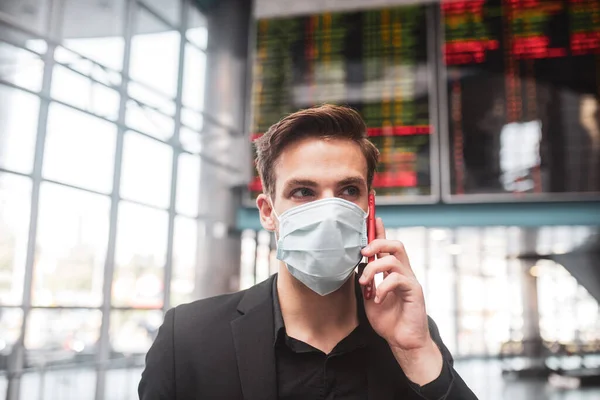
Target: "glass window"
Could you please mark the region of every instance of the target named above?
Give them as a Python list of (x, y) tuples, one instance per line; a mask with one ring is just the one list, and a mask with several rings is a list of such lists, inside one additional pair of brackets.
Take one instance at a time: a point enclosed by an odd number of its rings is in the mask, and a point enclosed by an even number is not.
[(124, 50), (123, 27), (125, 11), (125, 0), (115, 0), (100, 2), (96, 0), (65, 0), (64, 5), (64, 14), (61, 29), (64, 46), (80, 54), (115, 70), (121, 70)]
[(203, 147), (202, 142), (201, 134), (181, 126), (179, 134), (179, 140), (183, 149), (192, 153), (197, 154), (201, 153)]
[(159, 310), (116, 310), (111, 312), (110, 323), (110, 341), (112, 349), (111, 357), (116, 358), (133, 355), (143, 355), (148, 351), (158, 332), (158, 329), (163, 321), (163, 313)]
[(115, 268), (115, 272), (113, 284), (113, 304), (117, 306), (146, 307), (162, 307), (163, 301), (163, 286), (164, 268), (166, 257), (167, 231), (167, 213), (165, 212), (126, 202), (122, 202), (120, 206), (118, 223)]
[[(18, 308), (0, 308), (0, 357), (7, 357), (11, 352), (12, 348), (18, 339), (19, 339), (23, 320), (23, 311)], [(0, 366), (0, 370), (5, 369), (5, 366)]]
[[(174, 98), (177, 91), (177, 84), (180, 35), (157, 19), (146, 10), (139, 8), (137, 14), (135, 35), (132, 37), (131, 50), (130, 75), (133, 80), (138, 81), (152, 87), (170, 98)], [(169, 3), (179, 3), (170, 0)]]
[(178, 164), (177, 193), (176, 210), (179, 213), (194, 217), (198, 215), (200, 183), (200, 158), (197, 156), (184, 153), (179, 156)]
[(117, 368), (106, 371), (106, 377), (105, 398), (106, 400), (119, 399), (138, 399), (138, 384), (144, 368), (142, 367), (129, 367), (127, 368)]
[(88, 59), (84, 58), (75, 52), (62, 46), (57, 46), (54, 53), (55, 62), (68, 66), (74, 70), (93, 78), (100, 82), (117, 87), (121, 84), (121, 73), (99, 65), (95, 62)]
[(486, 354), (485, 345), (483, 338), (484, 319), (482, 315), (478, 313), (463, 313), (460, 319), (458, 343), (459, 347), (459, 354), (464, 355), (477, 355)]
[(564, 267), (549, 260), (541, 260), (537, 262), (536, 269), (538, 293), (538, 303), (540, 318), (540, 333), (545, 340), (567, 342), (578, 340), (595, 340), (598, 336), (598, 326), (600, 322), (600, 314), (598, 314), (598, 304)]
[(189, 14), (188, 21), (188, 28), (186, 32), (186, 38), (191, 42), (202, 49), (206, 49), (207, 45), (208, 36), (206, 19), (202, 13), (195, 7), (191, 7)]
[(23, 91), (5, 86), (0, 85), (0, 167), (24, 173), (32, 173), (33, 166), (38, 122), (39, 106), (39, 98)]
[[(0, 42), (0, 57), (2, 61), (0, 65), (0, 78), (5, 81), (9, 82), (21, 87), (37, 92), (41, 89), (44, 65), (40, 56), (20, 47), (31, 47), (31, 43), (40, 46), (41, 53), (45, 53), (45, 42), (38, 40), (32, 40), (17, 34), (10, 32), (10, 36), (17, 36), (12, 40), (8, 39), (10, 43)], [(0, 32), (0, 40), (7, 36)], [(2, 26), (2, 30), (7, 29)]]
[(19, 305), (22, 300), (28, 237), (31, 191), (31, 181), (26, 178), (9, 174), (0, 174), (0, 304), (9, 305)]
[(190, 109), (183, 107), (181, 111), (181, 120), (182, 124), (194, 131), (201, 132), (203, 129), (204, 120), (203, 122), (203, 115)]
[(505, 271), (503, 276), (485, 279), (484, 284), (484, 291), (483, 298), (479, 300), (484, 302), (484, 310), (483, 315), (485, 319), (484, 324), (483, 332), (485, 344), (485, 348), (488, 354), (499, 354), (502, 343), (506, 342), (510, 340), (510, 303), (507, 299), (506, 293), (509, 293), (508, 278)]
[(50, 107), (48, 120), (46, 145), (43, 170), (44, 177), (50, 179), (101, 192), (109, 193), (112, 189), (115, 143), (117, 129), (115, 125), (58, 104), (52, 103)]
[(100, 306), (102, 301), (103, 273), (108, 239), (110, 203), (109, 198), (50, 183), (42, 183), (40, 197), (40, 205), (34, 276), (34, 286), (32, 292), (32, 299), (34, 306)]
[(68, 362), (75, 362), (77, 358), (87, 355), (91, 358), (95, 353), (100, 331), (102, 313), (98, 310), (66, 310), (32, 309), (28, 317), (28, 322), (25, 340), (25, 346), (27, 350), (27, 360), (29, 365), (36, 366)]
[(128, 100), (127, 102), (126, 125), (131, 128), (162, 140), (168, 140), (174, 134), (174, 119), (161, 112), (145, 106), (133, 100)]
[(457, 256), (457, 266), (462, 271), (466, 271), (470, 273), (479, 273), (481, 258), (481, 230), (477, 228), (457, 228), (455, 234), (456, 236), (455, 243), (447, 247), (448, 251), (452, 254)]
[[(52, 98), (72, 105), (100, 116), (113, 120), (118, 119), (119, 105), (119, 95), (117, 91), (97, 83), (85, 77), (73, 72), (62, 66), (55, 65), (52, 81), (51, 94)], [(77, 90), (72, 89), (77, 87)]]
[(48, 20), (49, 9), (51, 2), (50, 0), (27, 0), (23, 1), (0, 1), (0, 12), (8, 14), (25, 26), (38, 32), (43, 33), (47, 32), (48, 26)]
[(483, 234), (483, 247), (481, 265), (481, 271), (485, 276), (506, 277), (507, 271), (507, 262), (506, 264), (508, 245), (509, 247), (507, 229), (503, 227), (496, 227), (494, 228), (485, 228)]
[(179, 304), (195, 300), (196, 274), (197, 269), (198, 221), (194, 219), (178, 216), (175, 221), (175, 228), (173, 250), (173, 270), (171, 284), (171, 306), (175, 306)]
[(181, 1), (175, 0), (140, 0), (145, 4), (164, 18), (174, 25), (179, 25), (180, 21), (181, 9)]
[(253, 230), (247, 229), (242, 232), (241, 241), (241, 252), (240, 275), (240, 290), (245, 290), (255, 284), (255, 275), (256, 253), (257, 244), (256, 239), (257, 232)]
[(172, 150), (168, 145), (132, 132), (127, 132), (124, 141), (123, 165), (121, 185), (121, 193), (124, 198), (167, 209), (170, 201), (170, 193), (172, 157)]
[(257, 240), (256, 259), (255, 270), (256, 278), (256, 282), (260, 282), (267, 279), (272, 273), (271, 268), (271, 243), (272, 233), (264, 230), (258, 232)]
[[(95, 395), (94, 390), (89, 388), (94, 388), (96, 384), (96, 370), (92, 368), (82, 366), (81, 368), (49, 369), (41, 373), (35, 370), (31, 372), (25, 372), (22, 378), (21, 385), (20, 399), (53, 400), (59, 399), (64, 400), (95, 400)], [(91, 359), (92, 355), (88, 355)]]
[(426, 275), (427, 289), (425, 293), (428, 313), (435, 320), (437, 324), (444, 342), (451, 352), (456, 349), (456, 305), (455, 301), (456, 277), (453, 266), (453, 260), (452, 247), (453, 232), (448, 229), (434, 228), (428, 230), (429, 241), (428, 254), (429, 257)]
[(411, 267), (423, 289), (426, 290), (426, 259), (425, 257), (426, 247), (427, 232), (425, 228), (417, 227), (412, 228), (405, 228), (394, 230), (388, 238), (401, 241), (404, 245), (410, 261)]
[(461, 275), (459, 279), (459, 308), (463, 311), (482, 311), (484, 306), (483, 299), (484, 301), (484, 293), (485, 289), (484, 284), (484, 280), (479, 276)]
[(184, 76), (183, 87), (183, 96), (182, 100), (184, 105), (198, 111), (202, 111), (204, 106), (206, 59), (206, 54), (193, 46), (186, 43), (185, 54)]

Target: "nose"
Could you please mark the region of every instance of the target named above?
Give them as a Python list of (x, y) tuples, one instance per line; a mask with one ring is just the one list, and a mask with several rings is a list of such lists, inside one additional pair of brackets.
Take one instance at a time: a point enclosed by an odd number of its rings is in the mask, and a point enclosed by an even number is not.
[(321, 199), (330, 198), (331, 198), (335, 197), (334, 192), (334, 190), (329, 188), (324, 190), (323, 190), (321, 195)]

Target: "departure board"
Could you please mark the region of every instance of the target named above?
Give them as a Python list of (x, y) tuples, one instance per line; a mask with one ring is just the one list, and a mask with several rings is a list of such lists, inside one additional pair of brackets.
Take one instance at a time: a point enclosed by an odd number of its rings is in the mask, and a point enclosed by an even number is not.
[[(360, 112), (368, 127), (368, 136), (381, 152), (380, 163), (374, 179), (374, 186), (379, 197), (430, 196), (432, 192), (430, 153), (431, 136), (434, 132), (429, 116), (429, 89), (432, 78), (427, 60), (427, 5), (414, 5), (381, 9), (264, 19), (257, 20), (252, 99), (252, 140), (258, 138), (273, 124), (284, 116), (297, 110), (324, 103), (347, 105)], [(254, 198), (262, 190), (260, 180), (256, 173), (248, 188)]]
[(443, 29), (442, 56), (446, 67), (448, 123), (449, 127), (448, 154), (451, 195), (492, 194), (504, 193), (517, 198), (531, 194), (547, 194), (550, 199), (558, 193), (600, 193), (600, 129), (599, 125), (600, 67), (600, 0), (474, 0), (470, 1), (442, 1), (441, 8)]

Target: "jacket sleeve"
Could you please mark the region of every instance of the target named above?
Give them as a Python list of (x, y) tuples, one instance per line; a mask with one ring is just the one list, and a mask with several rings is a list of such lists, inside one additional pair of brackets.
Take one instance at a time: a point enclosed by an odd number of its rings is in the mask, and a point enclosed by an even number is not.
[[(453, 367), (453, 357), (443, 342), (439, 333), (439, 331), (434, 321), (429, 317), (429, 327), (432, 338), (439, 347), (443, 357), (444, 363), (443, 371), (447, 371), (444, 373), (449, 373), (449, 384), (446, 390), (442, 393), (443, 395), (438, 400), (477, 400), (477, 398)], [(429, 400), (429, 398), (423, 396), (421, 397)]]
[(146, 365), (141, 378), (138, 388), (139, 400), (175, 400), (175, 374), (174, 351), (174, 319), (175, 309), (171, 309), (166, 313), (163, 324), (160, 328), (157, 336), (146, 356)]

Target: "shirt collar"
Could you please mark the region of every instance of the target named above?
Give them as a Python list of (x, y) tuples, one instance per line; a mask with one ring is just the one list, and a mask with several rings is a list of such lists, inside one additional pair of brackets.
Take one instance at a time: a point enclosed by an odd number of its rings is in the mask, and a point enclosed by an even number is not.
[[(277, 274), (273, 280), (272, 287), (273, 308), (274, 314), (274, 346), (281, 341), (285, 340), (286, 332), (277, 290)], [(358, 275), (354, 273), (355, 285), (355, 294), (357, 301), (357, 309), (359, 324), (359, 330), (364, 333), (369, 329), (365, 329), (370, 326), (368, 319), (367, 319), (364, 307), (364, 303), (360, 285), (358, 282)]]

